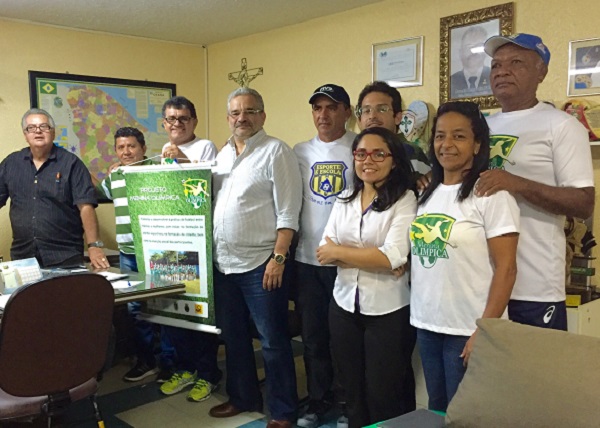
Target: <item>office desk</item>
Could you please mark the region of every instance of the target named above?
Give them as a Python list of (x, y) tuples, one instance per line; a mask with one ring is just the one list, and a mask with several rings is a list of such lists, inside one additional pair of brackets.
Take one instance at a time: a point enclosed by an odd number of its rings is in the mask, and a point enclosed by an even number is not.
[(129, 272), (127, 280), (133, 282), (142, 281), (142, 283), (126, 288), (120, 288), (114, 289), (115, 299), (115, 304), (122, 304), (134, 301), (142, 301), (157, 297), (161, 297), (182, 294), (186, 292), (184, 283), (161, 280), (157, 278), (153, 278), (149, 275), (145, 275), (140, 273)]
[[(149, 275), (133, 272), (127, 272), (128, 277), (124, 279), (131, 282), (143, 281), (139, 284), (124, 288), (114, 288), (115, 304), (123, 304), (134, 301), (141, 301), (159, 297), (181, 294), (185, 293), (185, 284), (178, 282), (161, 280), (157, 278), (153, 278)], [(65, 271), (54, 270), (53, 272), (43, 271), (43, 279), (63, 276), (66, 274), (78, 274)], [(6, 295), (11, 294), (15, 289), (6, 289), (4, 293)], [(115, 273), (119, 273), (119, 269), (111, 268), (106, 270)], [(79, 272), (83, 274), (92, 272)]]

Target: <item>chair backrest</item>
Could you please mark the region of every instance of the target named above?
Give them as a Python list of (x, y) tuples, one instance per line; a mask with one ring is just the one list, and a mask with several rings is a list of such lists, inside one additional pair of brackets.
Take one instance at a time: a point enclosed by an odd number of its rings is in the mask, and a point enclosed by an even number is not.
[(6, 305), (0, 324), (0, 388), (10, 394), (22, 397), (41, 396), (68, 390), (83, 383), (97, 375), (105, 362), (112, 321), (114, 301), (114, 292), (110, 283), (103, 276), (92, 274), (62, 276), (47, 279), (21, 287), (12, 295)]

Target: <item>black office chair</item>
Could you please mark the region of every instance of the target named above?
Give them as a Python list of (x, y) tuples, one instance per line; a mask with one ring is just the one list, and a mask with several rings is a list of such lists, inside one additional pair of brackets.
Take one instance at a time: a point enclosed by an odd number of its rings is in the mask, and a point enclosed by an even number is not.
[(0, 421), (20, 419), (29, 419), (39, 416), (46, 417), (49, 428), (52, 423), (52, 417), (65, 413), (70, 403), (90, 397), (99, 427), (104, 427), (96, 400), (97, 378), (105, 362), (112, 320), (114, 301), (114, 292), (110, 283), (100, 275), (83, 274), (63, 276), (47, 279), (21, 287), (12, 294), (5, 307), (0, 324)]

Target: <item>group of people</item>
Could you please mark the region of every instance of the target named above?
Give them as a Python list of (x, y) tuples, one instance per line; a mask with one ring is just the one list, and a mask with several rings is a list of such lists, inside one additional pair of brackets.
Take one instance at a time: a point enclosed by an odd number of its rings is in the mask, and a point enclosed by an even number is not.
[(150, 275), (157, 276), (162, 280), (173, 281), (191, 281), (198, 278), (198, 270), (197, 266), (186, 264), (170, 264), (154, 263), (150, 262)]
[[(210, 409), (210, 416), (223, 418), (263, 408), (252, 344), (251, 324), (258, 330), (265, 366), (269, 427), (318, 427), (324, 414), (341, 403), (338, 426), (361, 427), (415, 410), (415, 383), (411, 361), (415, 341), (419, 346), (431, 409), (445, 411), (465, 372), (477, 333), (476, 318), (503, 317), (534, 326), (566, 330), (564, 217), (589, 218), (594, 208), (593, 172), (586, 130), (576, 119), (536, 99), (537, 88), (547, 75), (550, 53), (539, 37), (527, 34), (490, 37), (483, 46), (492, 59), (489, 84), (503, 111), (486, 119), (474, 102), (449, 102), (438, 107), (426, 156), (397, 133), (401, 117), (401, 94), (383, 82), (372, 82), (361, 91), (355, 110), (361, 132), (357, 135), (345, 128), (352, 111), (349, 94), (340, 85), (328, 84), (318, 87), (309, 98), (317, 136), (292, 147), (264, 132), (266, 113), (262, 96), (251, 88), (238, 88), (227, 99), (227, 120), (233, 135), (219, 152), (210, 141), (195, 138), (197, 119), (193, 103), (177, 96), (163, 106), (164, 127), (170, 137), (162, 156), (185, 161), (217, 160), (213, 175), (213, 246), (216, 321), (225, 345), (228, 401)], [(72, 155), (52, 145), (54, 125), (50, 116), (39, 109), (25, 114), (22, 125), (29, 147), (9, 156), (0, 165), (0, 205), (11, 197), (12, 258), (37, 257), (44, 266), (73, 262), (82, 252), (85, 231), (93, 266), (107, 265), (97, 233), (94, 190), (84, 165)], [(193, 385), (187, 399), (198, 402), (208, 398), (222, 376), (216, 364), (217, 341), (214, 335), (166, 326), (161, 333), (163, 355), (174, 355), (175, 367), (160, 391), (169, 395)], [(295, 287), (300, 311), (309, 404), (298, 416), (295, 368), (287, 325), (289, 287)], [(144, 162), (145, 142), (133, 130), (115, 133), (115, 149), (121, 165)], [(99, 186), (114, 200), (125, 197), (115, 208), (117, 217), (128, 217), (126, 199), (118, 168)], [(135, 269), (130, 224), (116, 222), (122, 269)], [(158, 366), (145, 341), (140, 339), (138, 361), (131, 378), (155, 373)], [(295, 232), (298, 237), (294, 260), (289, 257)], [(57, 227), (74, 227), (58, 237)]]

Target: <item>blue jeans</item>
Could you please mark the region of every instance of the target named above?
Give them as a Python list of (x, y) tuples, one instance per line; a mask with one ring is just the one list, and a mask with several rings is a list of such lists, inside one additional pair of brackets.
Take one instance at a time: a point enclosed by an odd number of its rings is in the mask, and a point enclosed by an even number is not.
[[(141, 312), (142, 304), (135, 301), (128, 303), (128, 308), (129, 314), (133, 317), (134, 329), (134, 345), (136, 354), (138, 361), (143, 363), (150, 367), (154, 367), (156, 363), (154, 352), (154, 340), (155, 330), (159, 327), (154, 324), (149, 322), (137, 319), (137, 315)], [(161, 351), (159, 359), (159, 366), (165, 369), (170, 369), (174, 366), (175, 350), (170, 341), (164, 326), (160, 326), (160, 343)], [(120, 269), (122, 273), (131, 272), (138, 272), (138, 268), (136, 259), (134, 255), (127, 254), (120, 252)]]
[(266, 263), (246, 273), (225, 275), (214, 269), (214, 289), (217, 326), (223, 331), (221, 335), (226, 347), (226, 364), (227, 376), (226, 389), (230, 401), (236, 408), (246, 411), (262, 409), (262, 398), (259, 387), (251, 331), (251, 316), (257, 329), (261, 343), (266, 375), (266, 385), (269, 411), (273, 419), (295, 421), (297, 409), (297, 396), (295, 370), (290, 339), (288, 332), (288, 297), (287, 280), (284, 273), (284, 285), (280, 288), (270, 291), (263, 289), (262, 284)]
[(417, 329), (417, 341), (419, 348), (429, 400), (429, 409), (439, 411), (446, 412), (448, 404), (455, 394), (466, 370), (463, 364), (463, 360), (460, 356), (466, 343), (470, 337), (444, 334), (422, 329)]

